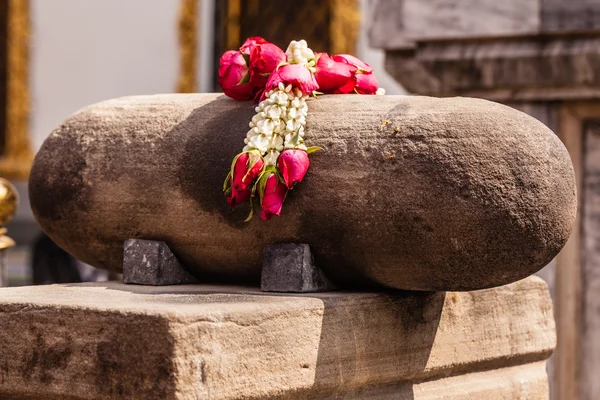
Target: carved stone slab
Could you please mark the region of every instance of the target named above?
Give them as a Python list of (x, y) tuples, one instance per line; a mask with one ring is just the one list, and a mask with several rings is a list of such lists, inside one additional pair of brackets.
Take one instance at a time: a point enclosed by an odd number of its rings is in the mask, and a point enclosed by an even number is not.
[(545, 283), (534, 277), (500, 288), (464, 293), (447, 292), (443, 298), (404, 292), (364, 293), (340, 292), (285, 295), (266, 294), (252, 288), (198, 285), (162, 287), (130, 285), (114, 282), (0, 288), (0, 399), (94, 399), (160, 399), (181, 400), (204, 399), (288, 399), (469, 400), (548, 399), (548, 389), (544, 363), (554, 348), (556, 340), (551, 302)]
[(414, 47), (416, 42), (440, 39), (458, 39), (472, 37), (485, 38), (531, 34), (538, 32), (540, 27), (540, 0), (460, 0), (378, 0), (373, 2), (372, 16), (369, 21), (370, 46), (384, 48), (388, 50)]

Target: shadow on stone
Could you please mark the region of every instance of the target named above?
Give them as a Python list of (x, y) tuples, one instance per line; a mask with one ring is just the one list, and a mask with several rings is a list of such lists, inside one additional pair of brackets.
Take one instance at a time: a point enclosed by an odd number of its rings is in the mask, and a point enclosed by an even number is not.
[[(376, 398), (389, 398), (408, 400), (414, 399), (413, 382), (397, 382), (397, 377), (402, 376), (411, 381), (424, 373), (437, 332), (445, 297), (445, 292), (424, 293), (420, 292), (388, 292), (387, 296), (389, 301), (388, 305), (377, 310), (367, 310), (363, 313), (350, 312), (347, 308), (333, 307), (330, 299), (323, 298), (324, 313), (313, 388), (324, 397), (351, 399)], [(369, 349), (388, 349), (375, 357), (371, 355), (367, 356)]]

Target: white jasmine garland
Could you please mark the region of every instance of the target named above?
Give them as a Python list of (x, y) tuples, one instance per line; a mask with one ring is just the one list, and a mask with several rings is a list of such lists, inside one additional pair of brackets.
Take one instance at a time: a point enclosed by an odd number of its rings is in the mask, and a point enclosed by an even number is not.
[(266, 166), (276, 165), (279, 154), (285, 149), (298, 149), (307, 150), (304, 141), (304, 128), (308, 111), (306, 100), (308, 96), (299, 96), (291, 90), (293, 86), (280, 83), (278, 87), (266, 94), (266, 99), (259, 103), (255, 110), (257, 114), (253, 117), (249, 125), (250, 129), (246, 135), (244, 151), (258, 150), (263, 157)]
[(256, 114), (251, 119), (244, 143), (243, 151), (235, 156), (223, 185), (228, 204), (233, 208), (249, 199), (250, 213), (246, 221), (252, 218), (254, 208), (253, 203), (257, 197), (260, 203), (262, 220), (267, 220), (280, 215), (287, 194), (302, 182), (310, 166), (309, 154), (321, 148), (315, 146), (306, 148), (304, 140), (308, 110), (307, 97), (321, 94), (317, 91), (320, 87), (326, 93), (344, 93), (385, 94), (385, 90), (380, 88), (370, 66), (355, 57), (347, 55), (330, 56), (324, 53), (320, 55), (318, 67), (315, 54), (308, 46), (305, 40), (291, 41), (285, 52), (261, 38), (249, 38), (238, 51), (230, 50), (220, 58), (219, 81), (226, 95), (237, 100), (248, 100), (259, 95), (263, 99), (255, 109)]
[(298, 41), (292, 40), (289, 45), (286, 51), (286, 57), (289, 63), (296, 64), (303, 64), (313, 73), (315, 72), (316, 60), (314, 52), (309, 48), (306, 41), (302, 40)]

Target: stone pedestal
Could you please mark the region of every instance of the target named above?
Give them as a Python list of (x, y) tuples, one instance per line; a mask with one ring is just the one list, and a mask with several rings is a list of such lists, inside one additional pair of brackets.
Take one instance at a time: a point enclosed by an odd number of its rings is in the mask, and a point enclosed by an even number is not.
[(0, 289), (0, 398), (5, 399), (267, 399), (274, 398), (297, 399), (545, 399), (548, 395), (545, 361), (555, 348), (555, 334), (551, 303), (546, 284), (534, 276), (504, 287), (473, 292), (423, 293), (396, 292), (380, 293), (353, 293), (343, 292), (295, 295), (265, 294), (254, 288), (189, 285), (154, 287), (106, 283), (59, 285)]
[(600, 398), (600, 336), (597, 332), (600, 328), (600, 226), (598, 222), (600, 191), (596, 182), (600, 169), (600, 159), (595, 156), (600, 131), (600, 2), (584, 0), (521, 0), (462, 2), (443, 0), (380, 0), (375, 3), (370, 31), (371, 44), (386, 51), (386, 68), (410, 93), (437, 96), (472, 96), (502, 102), (536, 117), (557, 133), (568, 149), (576, 171), (580, 211), (577, 225), (566, 246), (556, 259), (540, 273), (549, 284), (555, 301), (558, 333), (558, 347), (551, 371), (552, 398), (563, 400), (590, 400)]

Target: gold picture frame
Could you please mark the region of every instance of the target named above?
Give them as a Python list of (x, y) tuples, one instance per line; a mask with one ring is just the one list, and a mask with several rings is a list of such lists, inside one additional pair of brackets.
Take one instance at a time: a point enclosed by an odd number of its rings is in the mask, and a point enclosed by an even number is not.
[(30, 144), (29, 132), (30, 97), (29, 84), (29, 46), (30, 24), (30, 9), (28, 0), (3, 0), (8, 2), (7, 23), (7, 50), (6, 65), (7, 69), (6, 96), (6, 111), (5, 144), (3, 154), (0, 155), (0, 176), (9, 179), (27, 179), (31, 166), (33, 155)]

